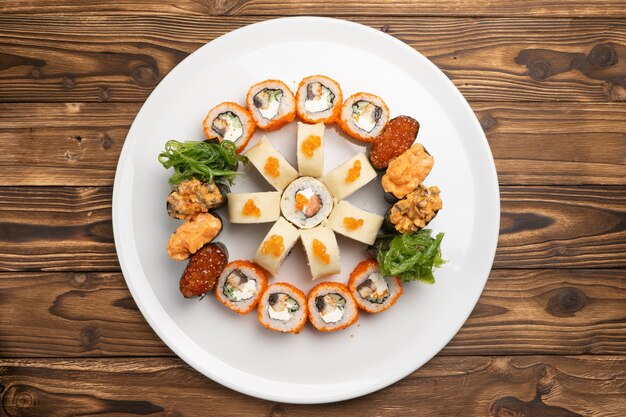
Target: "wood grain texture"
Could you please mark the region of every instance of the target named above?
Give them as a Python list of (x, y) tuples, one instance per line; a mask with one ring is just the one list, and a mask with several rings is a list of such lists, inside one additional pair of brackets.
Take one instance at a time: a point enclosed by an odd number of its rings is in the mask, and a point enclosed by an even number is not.
[[(360, 17), (354, 20), (384, 31), (416, 48), (441, 68), (470, 101), (626, 101), (626, 20), (612, 19), (536, 19)], [(103, 16), (99, 14), (79, 14), (75, 15), (4, 15), (0, 17), (0, 102), (34, 102), (143, 101), (163, 77), (180, 61), (203, 44), (229, 31), (264, 19), (260, 17), (148, 16)]]
[[(506, 186), (501, 188), (501, 223), (499, 243), (494, 268), (626, 268), (626, 186), (536, 187)], [(0, 192), (0, 271), (119, 271), (113, 240), (111, 220), (111, 188), (51, 187), (4, 187)]]
[(176, 358), (112, 359), (0, 360), (0, 381), (3, 385), (2, 406), (6, 417), (31, 416), (67, 417), (78, 415), (159, 415), (175, 417), (203, 415), (224, 416), (316, 417), (321, 415), (382, 416), (387, 417), (417, 415), (437, 416), (552, 417), (618, 417), (626, 414), (626, 358), (608, 356), (580, 357), (528, 356), (524, 357), (437, 357), (420, 369), (394, 385), (360, 399), (316, 406), (279, 404), (240, 395), (202, 376)]
[(310, 0), (306, 1), (292, 0), (216, 0), (208, 1), (186, 0), (168, 0), (156, 2), (148, 0), (110, 0), (105, 3), (93, 2), (84, 2), (80, 0), (46, 0), (35, 2), (31, 0), (13, 0), (0, 4), (0, 13), (19, 13), (38, 14), (57, 13), (68, 14), (85, 12), (103, 14), (155, 14), (214, 15), (281, 15), (370, 16), (390, 15), (397, 16), (499, 16), (508, 17), (515, 16), (618, 17), (626, 17), (626, 11), (622, 2), (618, 0), (596, 0), (592, 1), (576, 0), (568, 1), (567, 6), (559, 2), (548, 0), (528, 0), (522, 5), (504, 0), (454, 0), (443, 2), (431, 0), (392, 0), (369, 2), (346, 0), (339, 2), (328, 0)]
[[(626, 354), (626, 336), (623, 331), (626, 324), (626, 274), (623, 270), (494, 270), (474, 311), (465, 325), (440, 355), (583, 354)], [(0, 351), (3, 357), (76, 357), (173, 355), (148, 326), (134, 303), (121, 274), (111, 273), (1, 273), (0, 278), (0, 336)], [(201, 302), (218, 303), (211, 297)], [(173, 279), (172, 291), (179, 291)], [(252, 315), (241, 320), (257, 320)], [(29, 306), (28, 314), (24, 314), (23, 307)]]
[[(496, 164), (500, 185), (550, 185), (603, 184), (626, 185), (626, 106), (616, 103), (514, 103), (510, 102), (480, 103), (472, 105), (489, 140)], [(141, 106), (136, 103), (0, 103), (0, 146), (5, 156), (0, 162), (0, 185), (41, 185), (112, 186), (119, 154), (130, 125)]]

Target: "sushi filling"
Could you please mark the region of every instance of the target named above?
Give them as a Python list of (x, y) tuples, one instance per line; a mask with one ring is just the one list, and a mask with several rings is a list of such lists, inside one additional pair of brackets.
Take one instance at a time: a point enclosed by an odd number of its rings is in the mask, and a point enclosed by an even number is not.
[(295, 299), (284, 293), (274, 293), (269, 296), (268, 302), (269, 301), (268, 313), (271, 318), (277, 320), (283, 321), (287, 321), (292, 318), (293, 313), (299, 309), (299, 304)]
[(306, 89), (307, 89), (306, 99), (304, 105), (307, 112), (314, 113), (325, 111), (332, 108), (335, 97), (335, 95), (329, 88), (318, 82), (314, 82), (307, 85)]
[(316, 215), (319, 211), (321, 209), (322, 203), (320, 196), (311, 188), (305, 188), (298, 191), (295, 196), (296, 204), (296, 210), (303, 213), (304, 217), (310, 218)]
[(337, 293), (332, 293), (321, 296), (317, 296), (315, 299), (315, 305), (319, 312), (322, 319), (325, 323), (336, 323), (342, 319), (346, 303), (346, 299)]
[(244, 273), (239, 270), (235, 269), (227, 277), (223, 286), (222, 291), (226, 298), (232, 302), (236, 302), (252, 298), (256, 292), (256, 280), (247, 277)]
[(228, 111), (218, 115), (214, 120), (211, 129), (218, 134), (223, 140), (227, 140), (235, 142), (243, 136), (243, 126), (239, 117), (230, 111)]
[(353, 113), (353, 118), (355, 125), (365, 132), (371, 132), (377, 124), (382, 115), (382, 108), (368, 101), (360, 100), (352, 105)]
[(387, 283), (379, 272), (374, 272), (367, 279), (357, 286), (357, 291), (362, 298), (373, 303), (380, 304), (384, 303), (390, 296)]
[(256, 107), (263, 118), (270, 120), (274, 118), (278, 113), (281, 100), (283, 95), (283, 91), (279, 89), (273, 89), (265, 88), (256, 94), (253, 98), (253, 102)]

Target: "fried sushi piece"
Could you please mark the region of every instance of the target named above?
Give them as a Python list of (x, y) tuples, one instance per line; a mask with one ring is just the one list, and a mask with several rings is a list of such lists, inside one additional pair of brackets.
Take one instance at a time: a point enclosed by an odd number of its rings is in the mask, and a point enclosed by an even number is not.
[(179, 184), (172, 187), (172, 191), (167, 199), (167, 210), (170, 217), (178, 219), (187, 219), (199, 213), (205, 213), (211, 210), (221, 207), (226, 201), (226, 195), (229, 186), (213, 183), (204, 183), (196, 179), (184, 180)]
[(229, 140), (236, 144), (238, 153), (242, 152), (245, 148), (253, 134), (256, 126), (254, 121), (247, 109), (233, 102), (224, 102), (216, 106), (209, 111), (203, 122), (204, 132), (208, 140)]
[(258, 306), (258, 319), (261, 324), (268, 329), (285, 333), (299, 333), (305, 324), (307, 319), (307, 301), (303, 292), (289, 283), (279, 282), (269, 286), (261, 296)]
[(398, 199), (402, 198), (413, 191), (423, 181), (433, 168), (434, 164), (434, 159), (421, 144), (416, 143), (390, 163), (386, 171), (381, 180), (382, 187), (386, 193), (390, 193)]
[(331, 78), (320, 75), (314, 75), (305, 78), (300, 82), (296, 96), (296, 106), (298, 117), (303, 121), (309, 123), (320, 123), (330, 124), (335, 122), (339, 116), (340, 111), (343, 100), (343, 95), (339, 84)]
[(175, 232), (170, 237), (167, 244), (167, 250), (169, 257), (175, 260), (184, 260), (201, 248), (207, 243), (212, 241), (218, 235), (222, 228), (222, 222), (219, 217), (210, 213), (200, 213), (179, 226)]
[(309, 313), (309, 319), (312, 325), (318, 330), (324, 332), (329, 332), (339, 330), (347, 327), (355, 323), (358, 319), (358, 309), (355, 301), (347, 286), (343, 284), (335, 282), (325, 282), (317, 285), (309, 292), (307, 299), (307, 305)]
[(408, 116), (399, 116), (390, 120), (384, 130), (375, 140), (370, 150), (369, 159), (373, 167), (377, 170), (383, 170), (388, 167), (389, 163), (399, 156), (411, 147), (415, 140), (419, 131), (420, 125), (418, 121)]
[(378, 313), (386, 310), (394, 304), (403, 293), (402, 283), (399, 277), (385, 277), (380, 273), (377, 261), (373, 259), (368, 259), (359, 263), (351, 274), (348, 284), (348, 288), (353, 296), (358, 307), (370, 313)]
[(258, 266), (251, 262), (243, 260), (235, 260), (226, 265), (218, 279), (215, 289), (216, 298), (227, 307), (240, 314), (246, 314), (256, 307), (261, 297), (267, 286), (267, 278), (265, 272)]
[(281, 80), (266, 80), (252, 86), (247, 93), (246, 101), (248, 109), (258, 128), (269, 131), (277, 130), (294, 120), (296, 112), (296, 101), (294, 96), (290, 89)]
[(284, 191), (281, 198), (281, 211), (284, 217), (296, 226), (303, 229), (309, 229), (318, 225), (329, 216), (333, 208), (333, 196), (325, 185), (320, 181), (311, 177), (300, 177), (291, 183)]
[(280, 215), (280, 192), (260, 192), (258, 193), (231, 193), (227, 194), (229, 219), (230, 223), (263, 223), (276, 221)]
[(361, 209), (344, 200), (340, 200), (336, 205), (328, 219), (328, 226), (334, 231), (352, 239), (365, 243), (369, 245), (373, 244), (380, 228), (383, 222), (383, 217), (376, 214)]
[(374, 179), (377, 175), (374, 169), (373, 169), (364, 153), (358, 153), (327, 174), (321, 179), (331, 192), (336, 199), (344, 199)]
[(278, 221), (274, 224), (262, 241), (254, 256), (253, 260), (272, 275), (276, 275), (282, 263), (300, 237), (300, 233), (295, 227), (282, 217), (279, 217)]
[(246, 152), (246, 156), (259, 172), (276, 190), (281, 191), (290, 183), (298, 177), (298, 172), (271, 143), (264, 135), (255, 145)]
[(389, 119), (389, 109), (383, 100), (376, 95), (360, 92), (349, 97), (343, 104), (339, 118), (338, 123), (342, 130), (348, 135), (355, 139), (365, 142), (372, 142), (379, 136), (386, 126)]
[(394, 204), (389, 210), (385, 217), (385, 227), (390, 230), (393, 230), (399, 233), (408, 233), (417, 231), (423, 229), (437, 214), (442, 208), (442, 201), (440, 195), (440, 190), (437, 186), (427, 187), (421, 182), (416, 189), (405, 197)]
[(213, 289), (218, 278), (227, 264), (228, 260), (228, 254), (224, 245), (220, 243), (212, 243), (204, 246), (193, 255), (188, 264), (181, 277), (179, 287), (181, 292), (185, 298), (202, 295)]

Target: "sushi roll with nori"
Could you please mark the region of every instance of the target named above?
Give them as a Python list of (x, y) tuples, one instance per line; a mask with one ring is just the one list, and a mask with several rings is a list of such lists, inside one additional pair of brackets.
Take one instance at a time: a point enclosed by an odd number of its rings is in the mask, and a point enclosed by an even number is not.
[(291, 284), (280, 282), (269, 286), (262, 295), (258, 307), (258, 319), (261, 324), (268, 329), (285, 333), (299, 333), (305, 324), (307, 319), (307, 301), (303, 292)]
[(309, 229), (318, 225), (329, 216), (333, 208), (333, 196), (325, 185), (320, 181), (311, 177), (300, 177), (291, 183), (284, 191), (281, 198), (281, 211), (284, 217), (296, 226), (303, 229)]
[(303, 246), (305, 251), (313, 280), (342, 272), (341, 271), (340, 253), (334, 232), (330, 228), (323, 226), (319, 226), (312, 229), (302, 230), (300, 234)]
[(251, 223), (264, 223), (276, 221), (280, 215), (280, 192), (261, 192), (257, 193), (227, 193), (228, 203), (229, 222), (242, 224)]
[(296, 111), (296, 103), (294, 95), (288, 87), (280, 80), (267, 80), (251, 86), (247, 94), (246, 101), (248, 109), (258, 128), (269, 131), (277, 130), (294, 120)]
[(324, 282), (314, 287), (309, 293), (307, 299), (307, 305), (309, 312), (309, 319), (312, 325), (318, 330), (324, 332), (329, 332), (339, 330), (347, 327), (355, 323), (358, 319), (358, 310), (357, 305), (347, 286), (343, 284), (335, 282)]
[(370, 313), (378, 313), (386, 310), (394, 304), (403, 293), (402, 284), (399, 277), (385, 277), (380, 273), (377, 261), (373, 259), (368, 259), (359, 263), (351, 274), (348, 284), (349, 289), (355, 300), (358, 307)]
[(256, 307), (260, 298), (267, 286), (267, 278), (264, 271), (259, 267), (251, 262), (243, 260), (237, 260), (227, 264), (218, 279), (215, 291), (217, 299), (227, 307), (240, 314), (246, 314)]
[(383, 100), (376, 95), (360, 92), (349, 97), (343, 104), (338, 122), (343, 132), (355, 139), (365, 142), (373, 142), (381, 134), (388, 122), (389, 118), (389, 109)]
[(333, 123), (338, 119), (343, 99), (343, 95), (339, 84), (335, 81), (328, 77), (320, 75), (315, 75), (304, 78), (300, 83), (296, 95), (296, 107), (299, 118), (303, 121), (309, 123), (321, 123), (329, 124)]
[(259, 172), (276, 190), (281, 191), (290, 183), (298, 177), (298, 172), (271, 143), (264, 135), (256, 144), (245, 153), (249, 160)]
[(299, 230), (282, 217), (279, 217), (278, 221), (274, 224), (262, 241), (254, 256), (253, 261), (262, 267), (272, 275), (276, 275), (280, 266), (295, 244), (300, 236)]
[(364, 153), (358, 153), (327, 174), (321, 179), (331, 192), (335, 198), (340, 200), (345, 198), (364, 186), (377, 176), (375, 170), (373, 169)]
[(209, 140), (216, 139), (220, 141), (225, 140), (229, 140), (235, 143), (237, 147), (237, 152), (240, 153), (247, 145), (255, 130), (255, 123), (247, 109), (235, 103), (229, 102), (219, 104), (209, 111), (203, 122), (204, 133)]

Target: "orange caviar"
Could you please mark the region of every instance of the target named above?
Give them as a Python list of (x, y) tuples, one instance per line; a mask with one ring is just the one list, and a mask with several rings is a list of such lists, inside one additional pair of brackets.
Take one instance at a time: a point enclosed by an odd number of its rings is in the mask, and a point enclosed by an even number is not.
[(301, 149), (305, 156), (309, 158), (313, 157), (314, 151), (321, 146), (321, 137), (316, 135), (312, 135), (303, 141), (301, 145)]
[(295, 208), (300, 211), (303, 211), (309, 201), (305, 196), (299, 193), (297, 193), (295, 198), (296, 200)]
[(283, 237), (279, 235), (273, 235), (264, 242), (261, 251), (264, 255), (270, 254), (276, 257), (278, 257), (282, 254), (284, 250)]
[(349, 183), (353, 182), (360, 177), (361, 169), (361, 160), (357, 160), (353, 163), (353, 167), (349, 169), (345, 179), (345, 182)]
[(344, 224), (347, 229), (353, 231), (361, 227), (364, 223), (363, 219), (356, 219), (352, 217), (347, 217), (342, 220)]
[(325, 264), (330, 264), (330, 255), (328, 255), (326, 251), (327, 249), (325, 245), (320, 241), (318, 239), (314, 239), (312, 243), (313, 250), (313, 254), (318, 258)]
[(244, 216), (249, 216), (260, 217), (261, 213), (260, 209), (258, 208), (252, 199), (248, 199), (244, 205), (241, 212)]
[(280, 176), (279, 161), (277, 158), (271, 156), (269, 157), (268, 157), (264, 166), (264, 172), (268, 175), (272, 177), (276, 178)]

